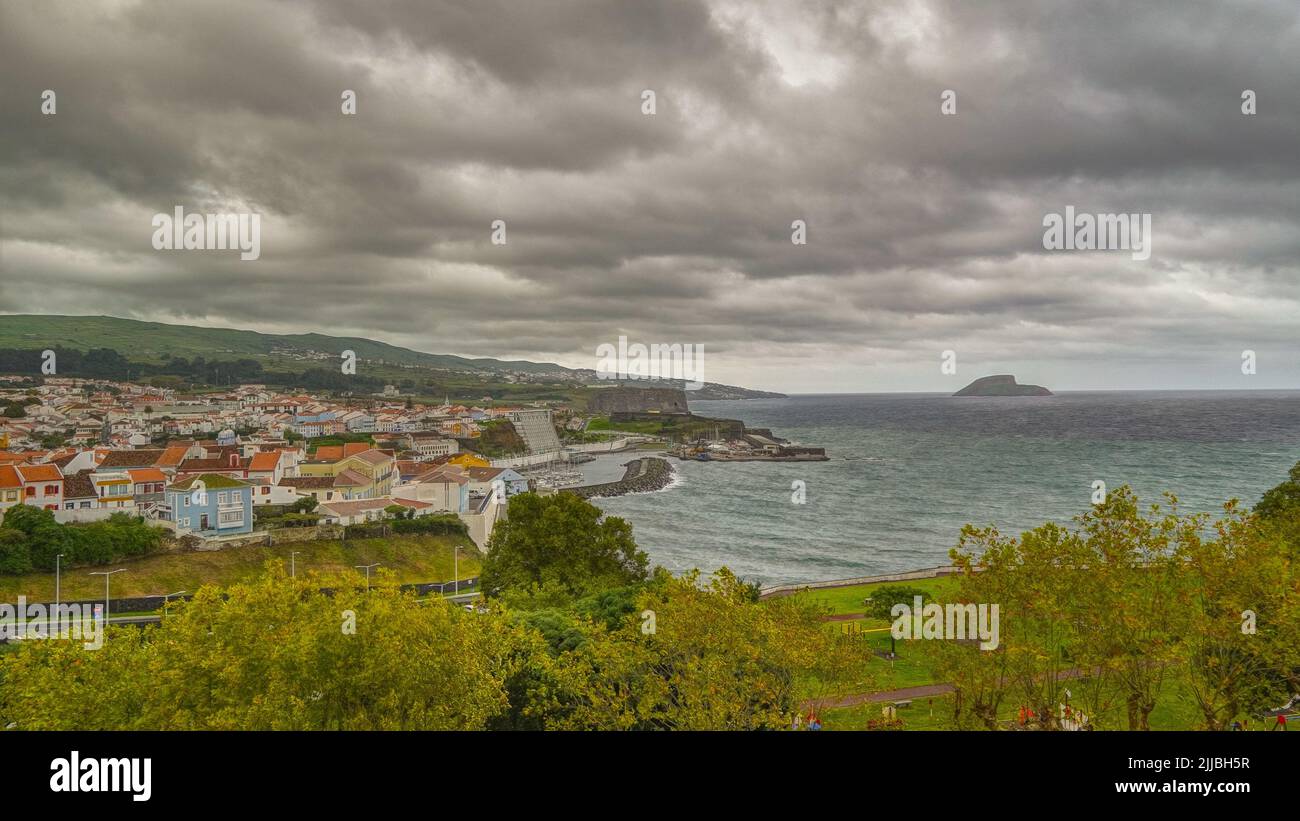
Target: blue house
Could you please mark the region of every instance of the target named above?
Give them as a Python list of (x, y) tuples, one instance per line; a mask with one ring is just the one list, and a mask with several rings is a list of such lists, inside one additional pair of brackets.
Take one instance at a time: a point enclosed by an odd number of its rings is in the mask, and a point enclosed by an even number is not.
[(158, 519), (165, 523), (179, 536), (192, 534), (205, 538), (243, 534), (251, 532), (253, 528), (252, 499), (253, 486), (245, 482), (217, 474), (208, 473), (190, 477), (170, 485), (165, 490), (165, 503), (158, 511)]

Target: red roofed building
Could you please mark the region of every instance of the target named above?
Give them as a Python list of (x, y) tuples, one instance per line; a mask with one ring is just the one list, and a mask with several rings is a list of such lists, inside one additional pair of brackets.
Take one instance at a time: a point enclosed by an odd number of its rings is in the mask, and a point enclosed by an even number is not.
[(63, 492), (63, 476), (56, 465), (18, 465), (13, 467), (22, 483), (22, 502), (53, 511), (61, 509)]
[(22, 503), (22, 481), (14, 467), (8, 464), (0, 464), (0, 512), (14, 505)]

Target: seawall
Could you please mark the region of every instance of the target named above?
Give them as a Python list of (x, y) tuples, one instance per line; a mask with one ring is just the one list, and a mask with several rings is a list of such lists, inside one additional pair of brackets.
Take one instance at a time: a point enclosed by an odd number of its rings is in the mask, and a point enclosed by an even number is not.
[(567, 488), (562, 491), (576, 494), (586, 499), (617, 496), (633, 493), (658, 491), (671, 484), (674, 474), (673, 469), (666, 459), (655, 457), (644, 457), (624, 463), (626, 470), (622, 479), (615, 482), (572, 488)]

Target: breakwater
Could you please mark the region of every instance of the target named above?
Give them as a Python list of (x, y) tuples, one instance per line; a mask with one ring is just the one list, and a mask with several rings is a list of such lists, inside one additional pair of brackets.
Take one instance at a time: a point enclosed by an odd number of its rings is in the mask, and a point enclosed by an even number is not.
[(630, 461), (624, 465), (626, 469), (623, 478), (615, 482), (572, 488), (566, 488), (564, 492), (574, 493), (586, 499), (616, 496), (661, 490), (672, 482), (674, 475), (673, 469), (666, 459), (655, 457), (645, 457)]

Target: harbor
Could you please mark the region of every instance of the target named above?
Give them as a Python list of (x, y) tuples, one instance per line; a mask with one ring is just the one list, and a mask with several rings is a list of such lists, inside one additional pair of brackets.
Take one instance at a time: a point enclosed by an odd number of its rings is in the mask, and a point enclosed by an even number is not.
[(753, 435), (746, 435), (745, 439), (704, 442), (676, 446), (666, 451), (669, 455), (681, 460), (729, 462), (820, 462), (829, 460), (824, 448), (798, 446)]

